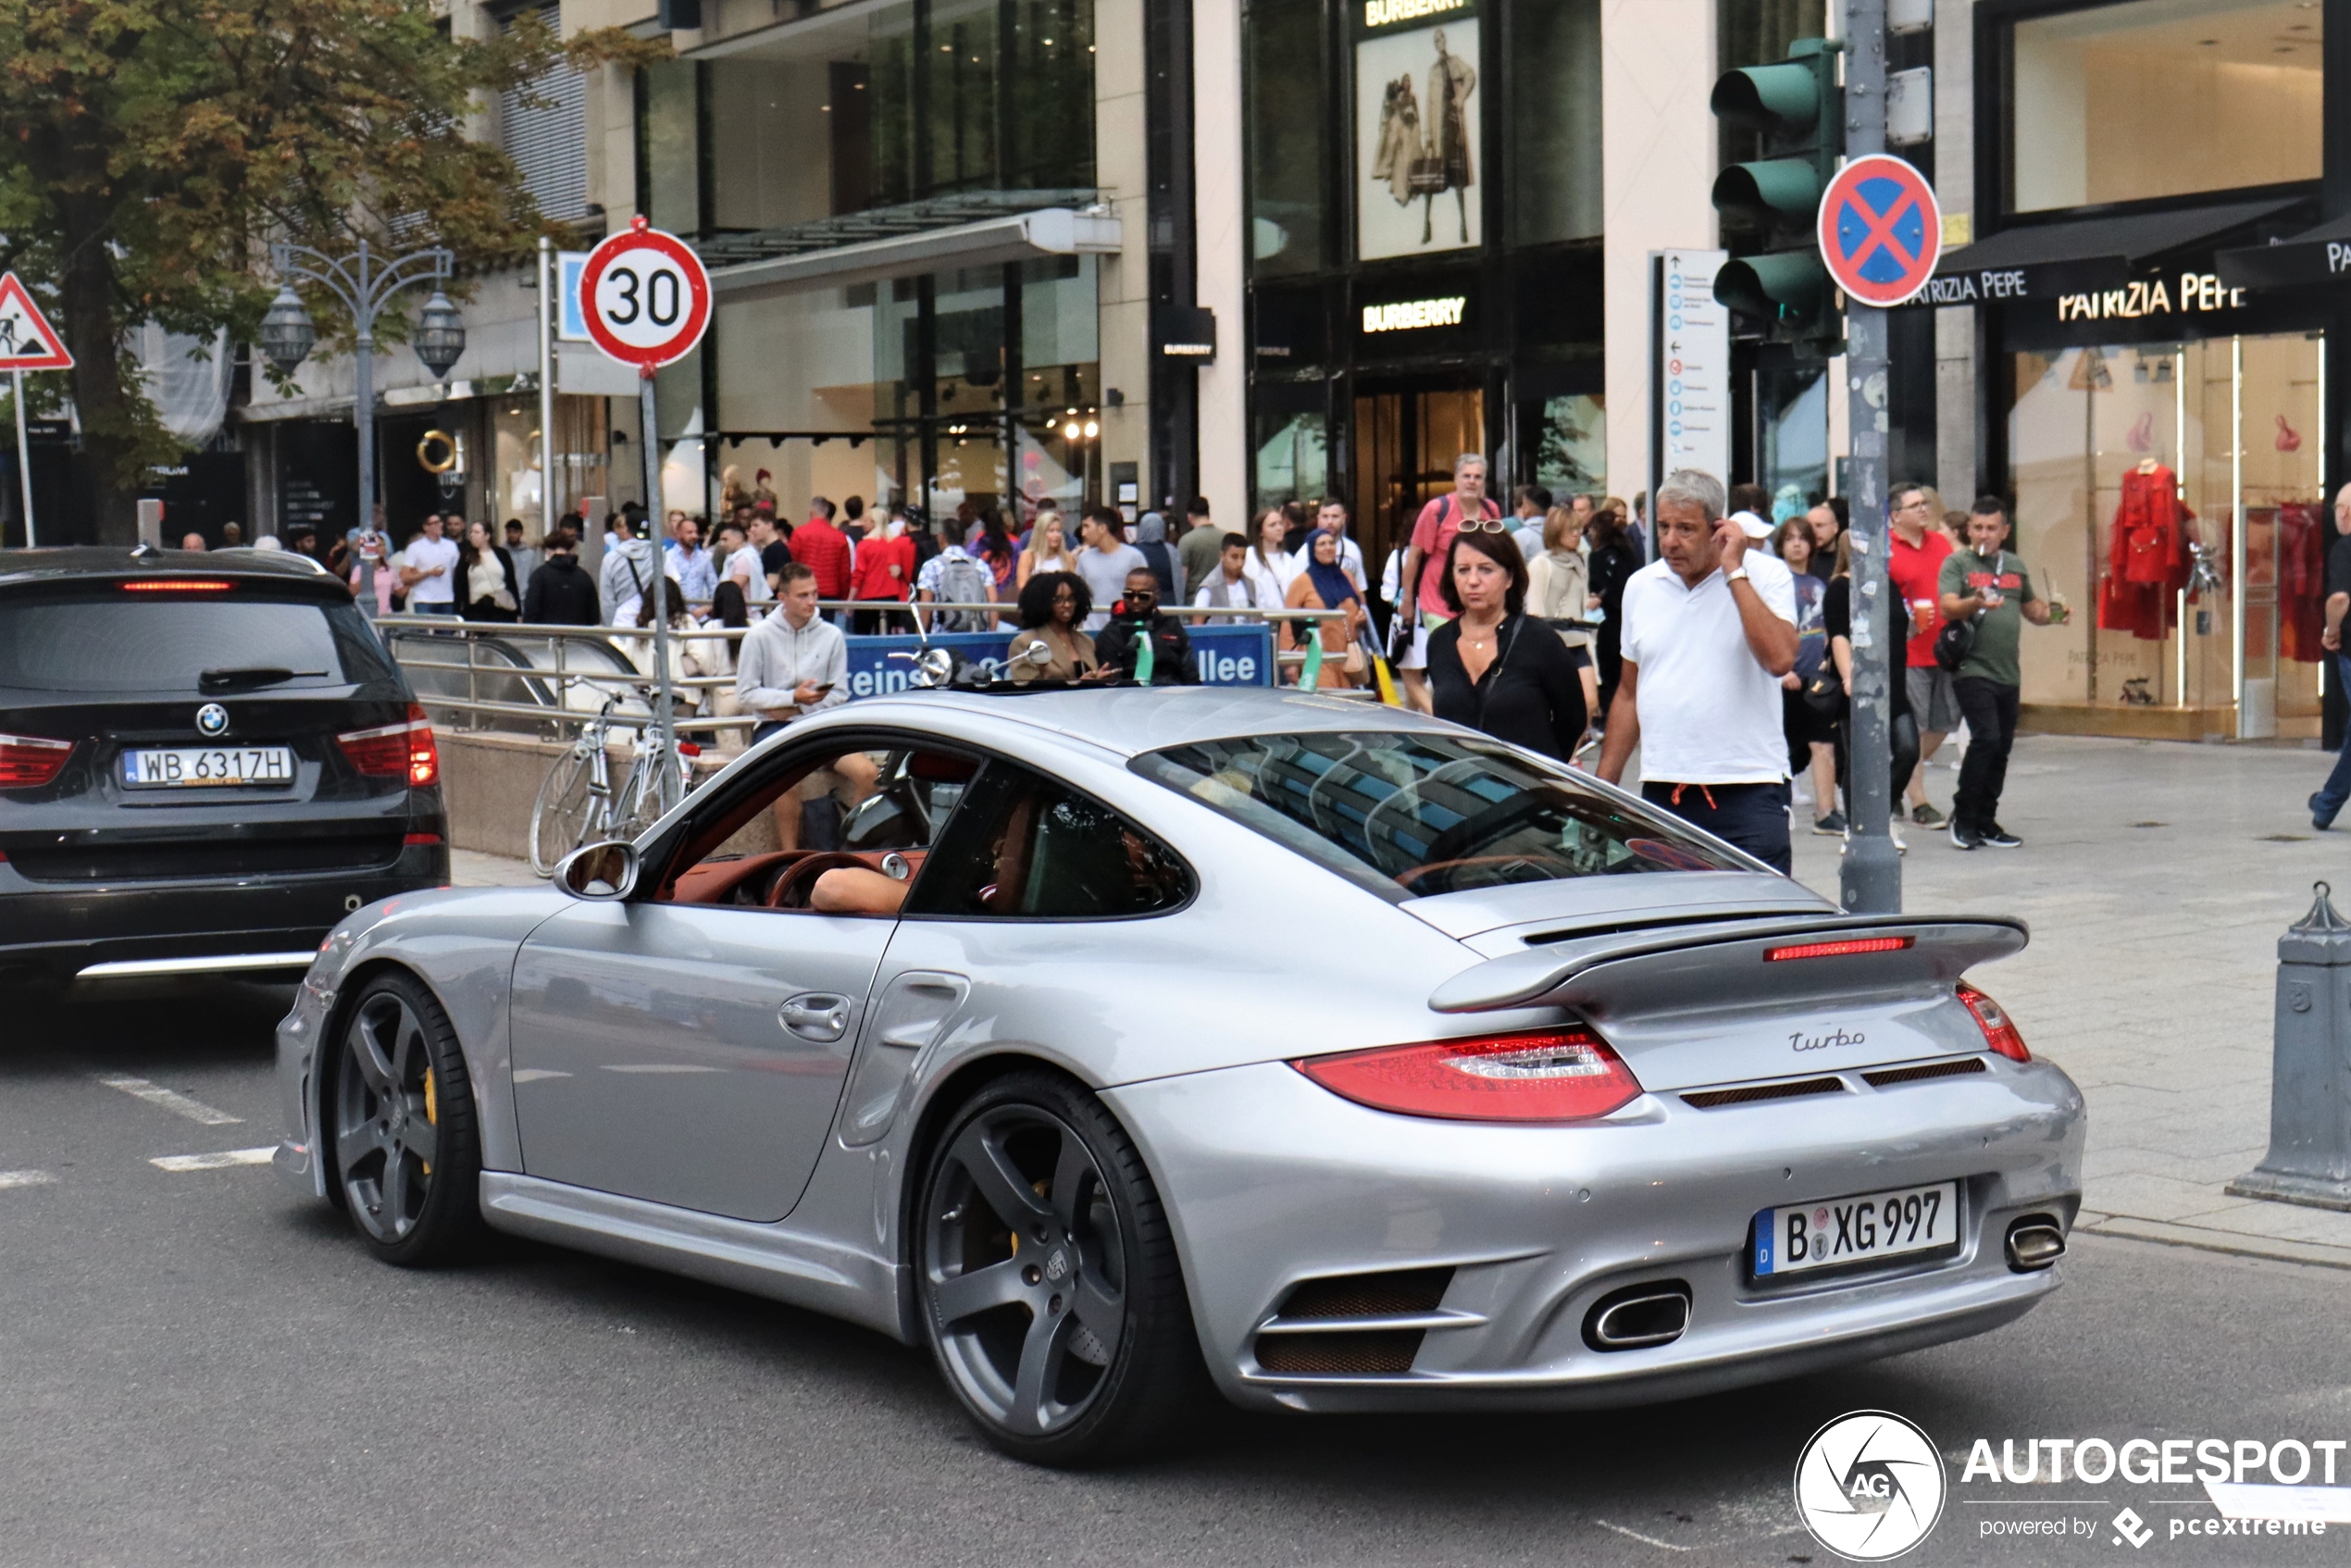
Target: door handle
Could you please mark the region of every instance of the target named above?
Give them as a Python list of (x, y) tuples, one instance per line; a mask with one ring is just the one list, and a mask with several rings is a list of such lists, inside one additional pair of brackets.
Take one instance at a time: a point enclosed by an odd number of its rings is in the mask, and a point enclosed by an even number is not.
[(788, 1031), (811, 1039), (825, 1041), (838, 1040), (846, 1033), (852, 1004), (850, 999), (838, 993), (806, 992), (787, 999), (778, 1008), (779, 1024)]

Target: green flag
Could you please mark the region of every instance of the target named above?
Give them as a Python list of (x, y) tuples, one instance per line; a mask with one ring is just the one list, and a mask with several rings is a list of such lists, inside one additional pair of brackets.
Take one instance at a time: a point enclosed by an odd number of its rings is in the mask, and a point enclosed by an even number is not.
[(1317, 688), (1325, 653), (1319, 622), (1309, 627), (1309, 643), (1298, 683), (1302, 690)]

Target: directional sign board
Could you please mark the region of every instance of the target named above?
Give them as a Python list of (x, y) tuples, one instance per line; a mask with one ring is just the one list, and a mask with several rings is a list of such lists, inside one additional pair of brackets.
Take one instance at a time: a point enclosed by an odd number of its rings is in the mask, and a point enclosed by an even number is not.
[(555, 256), (558, 284), (557, 299), (556, 335), (559, 341), (582, 342), (592, 342), (586, 325), (579, 287), (589, 253), (559, 252)]
[(625, 230), (607, 238), (590, 252), (580, 276), (579, 292), (588, 336), (607, 355), (648, 372), (683, 357), (701, 341), (713, 313), (708, 275), (693, 251), (676, 236), (653, 229), (641, 214)]
[(1832, 279), (1854, 303), (1884, 308), (1900, 305), (1924, 288), (1940, 259), (1941, 218), (1934, 193), (1920, 171), (1900, 158), (1875, 153), (1851, 160), (1831, 180), (1819, 208), (1818, 237), (1822, 258)]
[(0, 276), (0, 371), (69, 369), (74, 363), (60, 336), (50, 325), (15, 273), (11, 271)]

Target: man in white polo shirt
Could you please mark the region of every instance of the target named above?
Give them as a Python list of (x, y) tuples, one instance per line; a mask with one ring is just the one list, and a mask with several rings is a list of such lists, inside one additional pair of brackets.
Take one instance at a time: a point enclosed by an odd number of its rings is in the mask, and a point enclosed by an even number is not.
[(416, 615), (456, 615), (454, 585), (459, 554), (455, 541), (443, 537), (443, 517), (438, 513), (426, 516), (420, 535), (409, 540), (400, 578), (407, 593), (407, 610)]
[(1764, 549), (1752, 549), (1754, 526), (1723, 516), (1724, 492), (1719, 479), (1694, 469), (1672, 474), (1654, 500), (1661, 557), (1627, 581), (1621, 612), (1623, 666), (1598, 771), (1606, 781), (1619, 782), (1635, 744), (1642, 747), (1642, 794), (1648, 799), (1786, 874), (1791, 870), (1788, 777), (1780, 678), (1793, 668), (1798, 645), (1792, 574)]

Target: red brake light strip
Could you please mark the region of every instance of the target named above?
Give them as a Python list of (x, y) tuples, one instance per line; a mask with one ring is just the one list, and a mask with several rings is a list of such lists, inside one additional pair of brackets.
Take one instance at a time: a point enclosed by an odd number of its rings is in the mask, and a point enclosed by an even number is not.
[(122, 591), (136, 592), (223, 592), (231, 591), (236, 584), (227, 579), (154, 579), (127, 580), (118, 584)]
[(1863, 954), (1909, 949), (1915, 945), (1915, 935), (1838, 940), (1778, 947), (1767, 950), (1763, 957), (1766, 963)]

